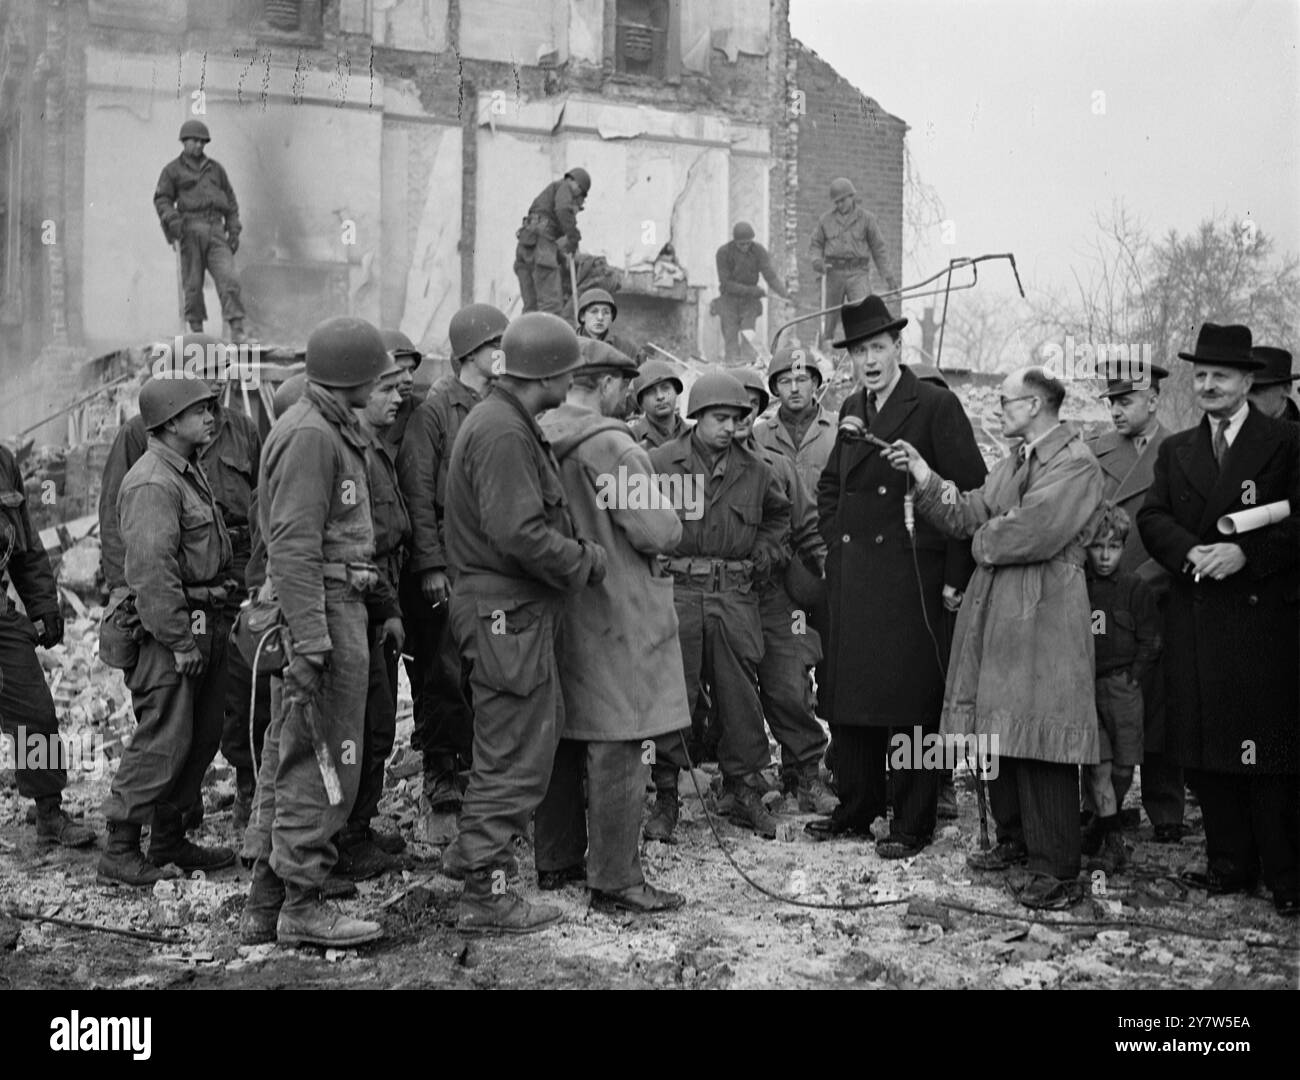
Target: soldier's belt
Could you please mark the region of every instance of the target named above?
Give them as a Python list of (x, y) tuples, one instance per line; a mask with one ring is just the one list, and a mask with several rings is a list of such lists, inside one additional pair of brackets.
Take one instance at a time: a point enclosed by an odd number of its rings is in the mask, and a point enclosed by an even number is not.
[(180, 211), (181, 216), (195, 218), (213, 218), (224, 219), (226, 215), (225, 211), (214, 208), (209, 208), (200, 210), (184, 210)]
[(870, 265), (870, 260), (866, 259), (851, 257), (828, 257), (823, 260), (827, 265), (839, 268), (856, 268), (860, 267), (865, 268)]
[(353, 562), (349, 563), (322, 563), (322, 573), (325, 580), (341, 582), (360, 592), (368, 592), (376, 586), (379, 580), (379, 570), (374, 564), (367, 562)]
[(682, 583), (712, 591), (717, 591), (747, 585), (752, 581), (754, 566), (751, 560), (736, 560), (681, 557), (661, 560), (664, 568)]

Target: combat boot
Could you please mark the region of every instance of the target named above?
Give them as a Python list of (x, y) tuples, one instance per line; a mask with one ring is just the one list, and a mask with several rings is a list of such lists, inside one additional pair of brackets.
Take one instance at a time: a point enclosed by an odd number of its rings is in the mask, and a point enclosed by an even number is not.
[(271, 868), (267, 859), (263, 857), (256, 860), (250, 890), (240, 919), (239, 932), (241, 944), (250, 945), (264, 944), (276, 941), (278, 917), (285, 898), (285, 886)]
[(58, 794), (40, 798), (36, 802), (36, 833), (38, 840), (48, 844), (57, 844), (64, 847), (79, 848), (94, 845), (95, 833), (90, 829), (72, 821), (62, 809), (60, 796)]
[(102, 885), (124, 885), (134, 887), (150, 887), (163, 877), (162, 871), (146, 860), (140, 850), (141, 825), (109, 821), (106, 826), (106, 848), (99, 861), (97, 869), (97, 882)]
[(286, 890), (286, 901), (279, 914), (276, 927), (276, 937), (279, 945), (292, 946), (308, 944), (337, 948), (347, 948), (377, 940), (384, 935), (380, 923), (349, 917), (322, 900), (319, 890), (305, 890), (290, 885)]
[(458, 909), (457, 929), (463, 933), (486, 933), (524, 934), (542, 930), (560, 921), (562, 917), (561, 910), (550, 905), (530, 904), (509, 887), (507, 874), (504, 867), (468, 871)]
[(250, 819), (256, 790), (256, 773), (250, 768), (236, 768), (236, 796), (232, 811), (232, 824), (236, 832), (242, 833), (247, 827)]
[(157, 805), (155, 809), (147, 860), (159, 868), (173, 863), (184, 872), (200, 870), (205, 872), (231, 866), (235, 860), (233, 849), (217, 846), (208, 848), (194, 844), (185, 837), (182, 816), (173, 806)]
[(830, 815), (840, 804), (839, 799), (829, 789), (820, 777), (818, 766), (816, 762), (800, 767), (798, 772), (796, 791), (799, 810), (806, 813), (813, 812), (823, 815)]
[(338, 853), (338, 858), (332, 873), (347, 881), (365, 881), (398, 868), (398, 861), (383, 851), (371, 838), (369, 828), (364, 826), (359, 828), (349, 824), (335, 837)]
[(426, 763), (423, 778), (423, 793), (433, 811), (440, 813), (458, 812), (462, 804), (462, 794), (457, 781), (456, 763), (454, 758), (443, 756), (429, 759)]
[(674, 843), (673, 834), (678, 821), (680, 805), (680, 801), (677, 791), (663, 788), (657, 790), (655, 806), (644, 828), (644, 836), (646, 840), (655, 840), (667, 843)]
[(777, 832), (777, 820), (764, 807), (760, 793), (743, 778), (726, 777), (724, 781), (724, 799), (719, 801), (720, 808), (725, 804), (725, 816), (751, 829), (758, 835), (768, 839), (775, 839)]

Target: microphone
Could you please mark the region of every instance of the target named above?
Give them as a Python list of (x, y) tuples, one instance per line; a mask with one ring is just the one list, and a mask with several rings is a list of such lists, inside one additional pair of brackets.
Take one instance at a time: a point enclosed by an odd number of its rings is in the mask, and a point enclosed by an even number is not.
[(914, 498), (911, 485), (910, 476), (905, 493), (903, 506), (904, 522), (906, 530), (910, 537), (914, 539), (915, 529)]
[(850, 440), (860, 440), (866, 435), (866, 426), (862, 418), (852, 414), (846, 414), (841, 420), (838, 427), (838, 433), (843, 437)]

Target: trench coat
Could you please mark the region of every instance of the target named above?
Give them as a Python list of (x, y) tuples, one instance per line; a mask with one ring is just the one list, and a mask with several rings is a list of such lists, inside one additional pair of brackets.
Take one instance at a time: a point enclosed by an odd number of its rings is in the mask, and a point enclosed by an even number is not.
[(952, 536), (971, 536), (976, 568), (969, 582), (956, 623), (941, 720), (942, 734), (988, 736), (990, 750), (1006, 757), (1069, 764), (1096, 764), (1100, 758), (1094, 687), (1094, 647), (1084, 569), (1084, 551), (1100, 517), (1103, 485), (1100, 468), (1078, 432), (1064, 423), (1045, 435), (1019, 467), (1014, 456), (1000, 461), (978, 490), (961, 493), (934, 474), (918, 489), (916, 510)]
[(601, 477), (652, 473), (649, 457), (622, 422), (567, 403), (540, 416), (539, 425), (556, 454), (568, 504), (578, 533), (602, 545), (607, 555), (607, 572), (601, 583), (567, 595), (557, 655), (565, 704), (562, 738), (590, 741), (629, 741), (657, 736), (689, 726), (690, 718), (673, 594), (673, 580), (659, 568), (656, 556), (670, 552), (680, 540), (682, 527), (674, 508), (666, 504), (658, 508), (602, 506)]
[[(1144, 545), (1171, 575), (1165, 622), (1165, 681), (1171, 754), (1183, 767), (1238, 774), (1293, 774), (1297, 773), (1300, 625), (1300, 432), (1288, 422), (1266, 418), (1252, 406), (1220, 469), (1214, 459), (1208, 418), (1193, 428), (1171, 435), (1159, 450), (1152, 487), (1137, 519)], [(1235, 542), (1246, 556), (1246, 567), (1222, 581), (1205, 578), (1198, 583), (1182, 568), (1193, 545)], [(1284, 499), (1291, 501), (1291, 515), (1273, 525), (1229, 538), (1218, 531), (1217, 522), (1222, 515)], [(1254, 746), (1253, 763), (1245, 748), (1247, 741)]]
[[(936, 724), (942, 704), (948, 648), (941, 591), (946, 584), (962, 593), (974, 568), (968, 538), (952, 539), (918, 515), (915, 524), (915, 552), (904, 525), (905, 478), (870, 444), (836, 438), (817, 489), (819, 529), (827, 545), (826, 573), (830, 620), (824, 672), (827, 684), (821, 696), (829, 722), (847, 726), (904, 727)], [(905, 439), (939, 472), (965, 490), (979, 486), (987, 471), (960, 401), (951, 391), (922, 382), (905, 368), (870, 430), (885, 441)], [(844, 401), (840, 415), (851, 413), (865, 420), (865, 397), (860, 390)]]

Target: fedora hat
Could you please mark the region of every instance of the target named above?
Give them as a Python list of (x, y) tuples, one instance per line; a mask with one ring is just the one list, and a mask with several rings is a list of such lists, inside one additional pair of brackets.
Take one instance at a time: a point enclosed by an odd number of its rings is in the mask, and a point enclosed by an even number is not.
[(841, 318), (844, 337), (831, 343), (833, 348), (844, 348), (853, 343), (882, 333), (900, 330), (908, 324), (908, 318), (894, 318), (881, 298), (873, 294), (857, 302), (847, 302), (841, 308)]
[(1300, 379), (1300, 374), (1292, 374), (1292, 354), (1287, 350), (1275, 347), (1259, 346), (1251, 349), (1252, 357), (1263, 361), (1265, 366), (1255, 374), (1253, 385), (1257, 387), (1286, 383)]
[(1223, 326), (1207, 322), (1202, 325), (1198, 334), (1196, 346), (1192, 353), (1178, 352), (1178, 358), (1196, 363), (1210, 364), (1250, 371), (1257, 370), (1265, 366), (1265, 361), (1252, 356), (1252, 338), (1250, 328), (1240, 325)]
[[(1137, 391), (1158, 388), (1160, 382), (1169, 376), (1169, 371), (1160, 365), (1139, 363), (1132, 365), (1120, 365), (1103, 374), (1106, 380), (1106, 389), (1097, 396), (1101, 401)], [(1125, 367), (1131, 368), (1126, 372)]]

